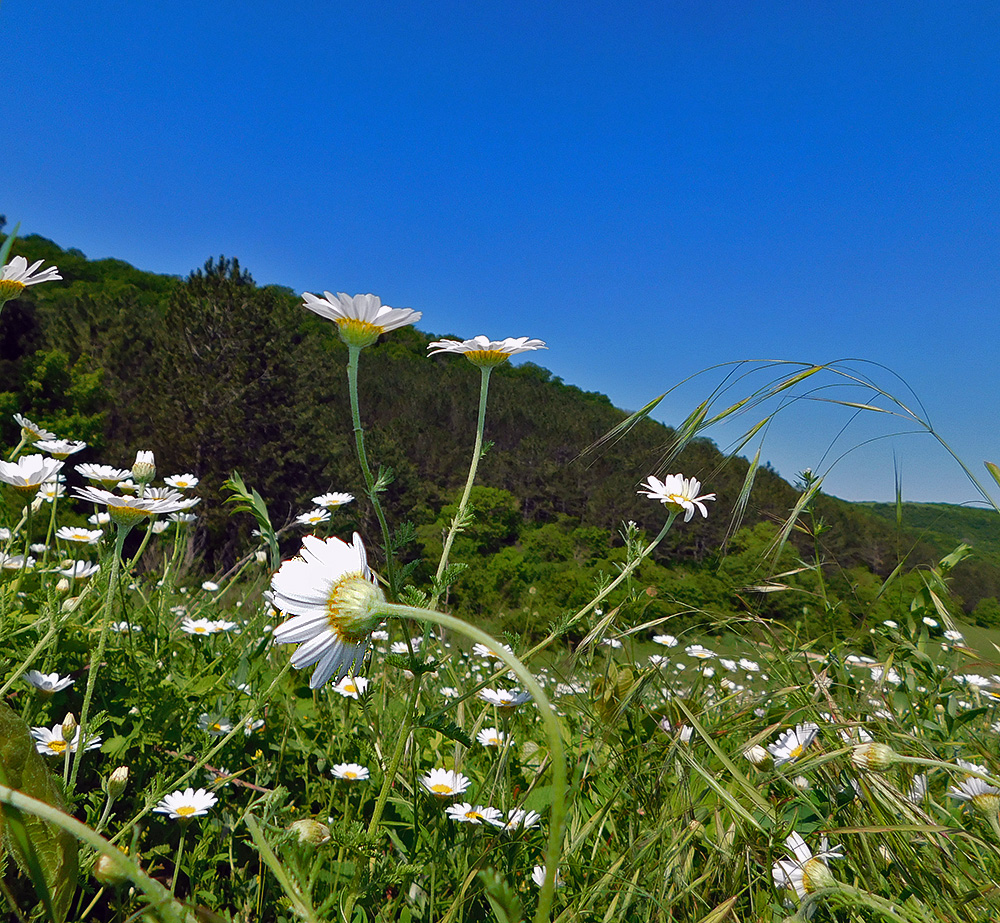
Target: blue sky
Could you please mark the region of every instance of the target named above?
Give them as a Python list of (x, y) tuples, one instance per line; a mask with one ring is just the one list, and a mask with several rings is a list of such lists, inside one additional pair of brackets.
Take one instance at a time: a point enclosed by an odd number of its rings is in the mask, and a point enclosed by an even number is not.
[[(92, 258), (116, 256), (148, 270), (184, 275), (214, 254), (236, 255), (258, 280), (310, 291), (375, 292), (388, 304), (423, 310), (422, 329), (436, 334), (541, 337), (551, 346), (540, 362), (567, 381), (633, 410), (704, 369), (740, 360), (861, 361), (843, 368), (867, 375), (913, 408), (919, 398), (933, 425), (977, 475), (984, 459), (1000, 462), (998, 359), (1000, 86), (1000, 7), (992, 3), (591, 2), (545, 3), (202, 2), (196, 5), (3, 0), (0, 15), (8, 78), (0, 106), (4, 131), (1, 214)], [(911, 425), (885, 415), (851, 413), (828, 403), (801, 399), (782, 411), (767, 432), (761, 455), (789, 479), (803, 468), (828, 469), (828, 492), (850, 499), (892, 499), (897, 465), (907, 500), (965, 502), (978, 496), (958, 466), (930, 437), (880, 438)], [(711, 393), (725, 373), (713, 370), (670, 392), (656, 416), (675, 424)], [(762, 373), (726, 392), (731, 404), (768, 379)], [(833, 389), (813, 395), (865, 401), (865, 391)], [(732, 426), (709, 432), (724, 448), (739, 432)]]

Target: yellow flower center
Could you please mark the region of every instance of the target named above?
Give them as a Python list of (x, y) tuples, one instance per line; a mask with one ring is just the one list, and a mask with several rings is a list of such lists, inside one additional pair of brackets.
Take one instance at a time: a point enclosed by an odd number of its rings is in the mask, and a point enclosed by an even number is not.
[(203, 626), (196, 626), (194, 630), (194, 633), (208, 633), (206, 628)]
[(0, 303), (18, 297), (25, 288), (25, 283), (12, 280), (0, 280)]
[(470, 811), (465, 813), (465, 817), (471, 820), (480, 820), (484, 819), (482, 814), (478, 812), (474, 811)]
[(189, 805), (185, 805), (176, 809), (175, 812), (178, 815), (182, 817), (187, 817), (193, 815), (197, 809), (193, 806)]
[(348, 345), (361, 348), (371, 345), (385, 331), (382, 327), (369, 322), (351, 318), (341, 318), (336, 321), (342, 341)]
[(65, 740), (54, 740), (49, 742), (48, 746), (51, 751), (57, 754), (63, 754), (68, 746)]
[(352, 683), (347, 683), (344, 687), (344, 691), (348, 693), (353, 693), (358, 692), (356, 688)]
[(152, 512), (131, 506), (113, 506), (109, 505), (108, 510), (113, 522), (121, 526), (133, 526), (142, 521), (150, 517)]
[(383, 592), (360, 572), (349, 572), (341, 577), (331, 590), (327, 602), (327, 619), (329, 627), (339, 640), (347, 644), (358, 644), (366, 640), (371, 632), (381, 621), (380, 606), (386, 601)]
[(444, 783), (438, 783), (430, 786), (430, 790), (436, 794), (441, 795), (449, 795), (453, 793), (453, 789), (451, 786)]
[(498, 350), (473, 350), (463, 354), (467, 359), (475, 365), (482, 367), (493, 368), (507, 361), (510, 357), (508, 353)]
[(221, 724), (217, 722), (211, 725), (211, 730), (218, 732), (221, 732), (222, 730)]
[(791, 750), (789, 754), (789, 759), (793, 760), (801, 756), (804, 751), (804, 747), (800, 744)]
[(348, 770), (343, 773), (343, 778), (350, 780), (358, 779), (358, 775), (355, 771)]

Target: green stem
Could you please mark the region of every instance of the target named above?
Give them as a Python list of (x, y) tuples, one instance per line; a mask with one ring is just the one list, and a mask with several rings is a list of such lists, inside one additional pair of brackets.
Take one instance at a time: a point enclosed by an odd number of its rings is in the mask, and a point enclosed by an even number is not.
[(196, 923), (196, 917), (174, 899), (163, 885), (146, 875), (135, 861), (83, 823), (44, 802), (40, 801), (0, 784), (0, 801), (18, 810), (31, 814), (58, 826), (111, 860), (148, 898), (151, 903), (151, 910), (168, 923)]
[(183, 855), (187, 830), (185, 824), (180, 836), (178, 850), (175, 859), (175, 865), (171, 883), (170, 892), (173, 897), (176, 892), (176, 886), (179, 873), (181, 860)]
[(429, 609), (436, 609), (437, 603), (442, 592), (441, 580), (446, 569), (455, 535), (465, 526), (465, 514), (482, 452), (482, 446), (491, 367), (481, 366), (481, 383), (476, 438), (467, 480), (457, 513), (452, 520), (434, 580), (433, 593), (429, 605)]
[(86, 749), (86, 731), (92, 697), (100, 664), (104, 655), (112, 615), (114, 594), (117, 584), (124, 544), (129, 528), (118, 525), (115, 544), (108, 581), (107, 593), (101, 615), (101, 632), (97, 648), (91, 658), (87, 684), (80, 716), (76, 752), (70, 782), (70, 788), (74, 787), (78, 776), (81, 760)]
[(356, 448), (368, 495), (377, 516), (382, 533), (386, 562), (386, 574), (391, 596), (396, 599), (398, 589), (393, 550), (388, 525), (375, 486), (375, 481), (370, 468), (365, 450), (363, 429), (361, 423), (358, 396), (358, 367), (361, 348), (348, 345), (349, 359), (347, 367), (350, 399)]

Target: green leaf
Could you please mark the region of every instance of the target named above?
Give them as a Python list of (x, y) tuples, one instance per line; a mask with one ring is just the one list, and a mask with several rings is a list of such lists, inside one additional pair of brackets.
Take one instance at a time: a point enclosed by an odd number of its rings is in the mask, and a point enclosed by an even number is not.
[(507, 882), (493, 869), (486, 869), (479, 873), (488, 900), (498, 923), (520, 923), (522, 916), (520, 903), (516, 894)]
[[(50, 919), (59, 923), (65, 920), (76, 889), (79, 869), (77, 841), (72, 835), (42, 819), (7, 808), (0, 807), (0, 829), (5, 844), (20, 866), (31, 878), (40, 901)], [(5, 704), (0, 703), (0, 783), (64, 811), (66, 806), (59, 784), (46, 767), (23, 720)]]
[(454, 741), (461, 743), (467, 748), (472, 746), (471, 737), (459, 726), (446, 720), (440, 715), (433, 716), (421, 715), (415, 719), (416, 726), (436, 731)]

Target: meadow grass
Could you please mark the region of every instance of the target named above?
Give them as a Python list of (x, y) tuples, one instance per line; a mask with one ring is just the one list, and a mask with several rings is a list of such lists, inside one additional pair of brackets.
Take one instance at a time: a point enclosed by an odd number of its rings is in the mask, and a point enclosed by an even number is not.
[[(385, 306), (345, 302), (328, 308), (351, 349), (349, 370), (357, 452), (382, 533), (382, 551), (339, 540), (336, 509), (312, 526), (299, 558), (283, 562), (265, 499), (234, 474), (226, 497), (200, 497), (256, 519), (260, 540), (230, 573), (207, 583), (189, 567), (196, 483), (175, 492), (157, 484), (153, 458), (139, 453), (129, 489), (62, 497), (28, 424), (1, 472), (6, 507), (0, 611), (4, 664), (0, 710), (0, 786), (5, 854), (3, 897), (11, 919), (120, 920), (143, 914), (165, 920), (641, 921), (806, 920), (974, 921), (1000, 916), (1000, 770), (996, 636), (955, 626), (948, 603), (948, 577), (963, 551), (923, 571), (922, 588), (887, 622), (863, 623), (851, 639), (805, 638), (753, 615), (681, 629), (669, 618), (647, 621), (642, 564), (670, 528), (698, 528), (699, 484), (679, 477), (643, 485), (664, 507), (664, 530), (650, 543), (625, 524), (626, 564), (595, 586), (592, 602), (531, 637), (497, 638), (436, 608), (462, 570), (443, 555), (431, 587), (410, 584), (381, 496), (388, 476), (369, 467), (356, 393), (361, 357)], [(466, 505), (482, 444), (488, 376), (485, 372), (472, 463), (452, 535), (471, 521)], [(452, 349), (494, 365), (525, 346), (503, 341)], [(792, 519), (805, 518), (819, 482), (808, 481)], [(92, 512), (99, 535), (69, 537)], [(705, 405), (683, 430), (693, 436), (709, 416)], [(91, 574), (66, 562), (89, 558), (100, 567)]]

